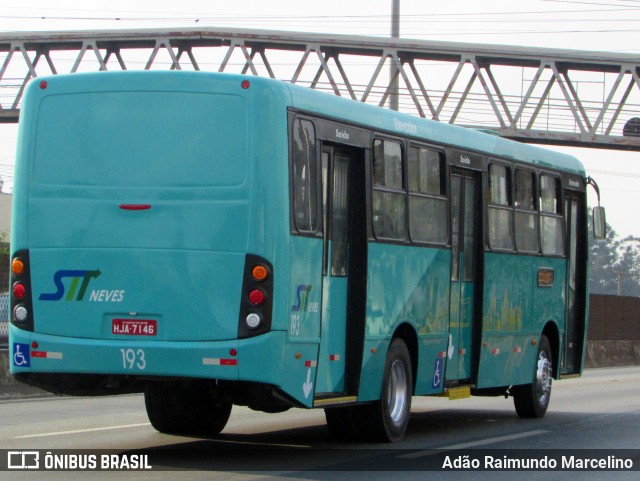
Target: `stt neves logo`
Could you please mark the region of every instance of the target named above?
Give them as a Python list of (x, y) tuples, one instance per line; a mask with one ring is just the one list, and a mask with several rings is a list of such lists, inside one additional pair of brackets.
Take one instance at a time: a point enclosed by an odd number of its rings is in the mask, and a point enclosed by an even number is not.
[(95, 270), (60, 270), (56, 271), (53, 277), (53, 282), (55, 287), (55, 291), (42, 293), (39, 297), (39, 301), (59, 301), (63, 299), (66, 301), (83, 301), (86, 297), (91, 302), (122, 302), (124, 298), (125, 290), (119, 289), (92, 289), (87, 296), (89, 285), (94, 280), (101, 276), (102, 272), (99, 269)]
[[(54, 275), (54, 283), (56, 287), (56, 291), (51, 293), (44, 293), (40, 295), (39, 300), (44, 301), (57, 301), (62, 299), (65, 294), (65, 286), (62, 279), (68, 278), (72, 279), (66, 298), (67, 301), (73, 300), (82, 301), (86, 293), (89, 284), (91, 280), (100, 276), (101, 270), (59, 270)], [(76, 298), (76, 292), (81, 280), (80, 288)]]

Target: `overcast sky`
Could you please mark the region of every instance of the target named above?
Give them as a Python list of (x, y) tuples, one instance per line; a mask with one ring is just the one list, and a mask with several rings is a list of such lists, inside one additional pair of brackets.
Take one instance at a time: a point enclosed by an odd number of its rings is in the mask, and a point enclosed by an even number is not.
[[(247, 0), (234, 2), (209, 0), (154, 1), (140, 0), (81, 1), (77, 0), (32, 0), (28, 2), (0, 0), (0, 32), (21, 31), (203, 27), (225, 27), (252, 28), (360, 35), (390, 36), (391, 0), (325, 0), (319, 1), (291, 0)], [(499, 44), (634, 53), (640, 53), (640, 0), (451, 0), (447, 1), (401, 0), (401, 37), (433, 40)], [(555, 148), (575, 155), (583, 161), (589, 174), (596, 178), (601, 187), (603, 204), (607, 207), (608, 220), (621, 237), (632, 235), (640, 237), (640, 217), (633, 208), (640, 205), (640, 154), (600, 150)], [(11, 186), (15, 146), (16, 126), (0, 124), (0, 176)], [(0, 53), (0, 66), (6, 54)]]

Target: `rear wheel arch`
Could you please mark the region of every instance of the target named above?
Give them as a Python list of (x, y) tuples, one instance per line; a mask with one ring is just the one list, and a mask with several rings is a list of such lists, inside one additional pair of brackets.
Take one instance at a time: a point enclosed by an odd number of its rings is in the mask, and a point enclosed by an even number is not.
[(399, 339), (403, 340), (409, 352), (411, 362), (411, 366), (413, 374), (413, 390), (412, 394), (415, 393), (416, 382), (418, 370), (419, 347), (417, 334), (414, 328), (409, 323), (402, 323), (394, 332), (391, 342), (395, 339), (399, 338)]
[(542, 335), (546, 336), (547, 340), (549, 341), (551, 352), (553, 367), (553, 375), (554, 379), (559, 379), (560, 369), (560, 335), (558, 327), (555, 321), (548, 321), (543, 330)]
[(514, 405), (517, 413), (520, 417), (527, 418), (540, 418), (545, 415), (549, 405), (552, 388), (553, 370), (553, 364), (550, 343), (545, 334), (542, 334), (539, 343), (536, 344), (537, 348), (537, 352), (536, 359), (533, 371), (532, 382), (527, 384), (514, 386), (510, 389), (514, 399)]
[(404, 338), (399, 335), (393, 337), (385, 356), (384, 371), (382, 376), (380, 398), (370, 403), (325, 409), (325, 414), (329, 431), (334, 438), (345, 441), (363, 440), (369, 442), (394, 442), (399, 440), (403, 437), (409, 421), (411, 406), (413, 383), (414, 378), (410, 351)]

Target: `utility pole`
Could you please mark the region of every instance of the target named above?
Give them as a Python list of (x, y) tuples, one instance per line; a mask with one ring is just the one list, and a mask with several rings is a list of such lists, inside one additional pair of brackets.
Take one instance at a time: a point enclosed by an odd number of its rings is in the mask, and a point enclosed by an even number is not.
[[(389, 106), (391, 110), (399, 111), (399, 88), (398, 77), (396, 76), (397, 70), (397, 63), (395, 59), (392, 59), (390, 70), (390, 78), (394, 78), (390, 85)], [(392, 0), (391, 31), (391, 37), (396, 39), (400, 37), (400, 0)]]

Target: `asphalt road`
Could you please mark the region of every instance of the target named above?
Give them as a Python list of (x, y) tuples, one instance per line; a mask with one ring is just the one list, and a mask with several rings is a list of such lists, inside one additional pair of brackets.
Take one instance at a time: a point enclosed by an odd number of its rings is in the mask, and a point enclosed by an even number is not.
[[(517, 472), (496, 470), (484, 471), (427, 471), (447, 457), (452, 463), (460, 453), (483, 460), (488, 453), (499, 461), (506, 455), (509, 459), (517, 454), (542, 454), (574, 449), (636, 450), (631, 456), (635, 466), (640, 466), (640, 367), (590, 370), (580, 379), (570, 379), (554, 383), (551, 405), (545, 419), (524, 421), (516, 416), (511, 398), (476, 398), (454, 401), (438, 398), (414, 398), (410, 426), (402, 442), (390, 445), (336, 443), (328, 436), (322, 410), (293, 410), (279, 414), (266, 414), (235, 407), (227, 427), (218, 438), (210, 439), (170, 436), (158, 433), (148, 423), (141, 395), (94, 398), (43, 398), (0, 402), (0, 450), (114, 450), (148, 455), (157, 470), (133, 472), (37, 472), (38, 479), (222, 479), (226, 480), (279, 479), (331, 480), (336, 479), (490, 479), (565, 480), (640, 479), (640, 472), (564, 471)], [(0, 471), (0, 479), (34, 479), (34, 472)], [(590, 451), (567, 451), (567, 455), (592, 456)], [(621, 451), (599, 452), (620, 455)]]

